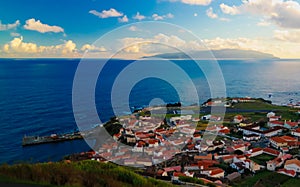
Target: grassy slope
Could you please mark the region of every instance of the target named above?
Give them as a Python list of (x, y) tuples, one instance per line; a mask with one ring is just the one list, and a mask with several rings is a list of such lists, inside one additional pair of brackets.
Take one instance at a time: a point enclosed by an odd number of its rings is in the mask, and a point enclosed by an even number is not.
[(248, 177), (244, 179), (240, 182), (233, 185), (233, 186), (238, 187), (250, 187), (254, 186), (254, 185), (267, 187), (282, 186), (288, 187), (293, 186), (297, 187), (300, 186), (300, 179), (293, 178), (285, 175), (280, 174), (273, 172), (267, 171), (263, 171), (256, 174), (252, 177)]
[(135, 173), (130, 169), (115, 165), (110, 163), (106, 164), (88, 160), (79, 162), (69, 163), (60, 162), (54, 163), (25, 164), (19, 164), (10, 166), (8, 165), (4, 165), (0, 166), (0, 183), (15, 183), (36, 184), (45, 186), (109, 186), (113, 187), (118, 186), (143, 186), (147, 187), (156, 186), (172, 186), (171, 184), (159, 181), (152, 178), (146, 178), (142, 176)]

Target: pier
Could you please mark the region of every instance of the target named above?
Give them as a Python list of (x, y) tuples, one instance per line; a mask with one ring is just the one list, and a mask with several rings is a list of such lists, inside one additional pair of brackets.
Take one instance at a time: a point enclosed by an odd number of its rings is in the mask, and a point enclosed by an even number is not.
[(83, 139), (83, 137), (80, 132), (75, 132), (71, 133), (67, 133), (58, 135), (59, 134), (53, 134), (49, 136), (24, 136), (22, 142), (22, 146), (38, 145), (39, 144), (53, 143), (65, 141), (69, 141), (79, 139)]

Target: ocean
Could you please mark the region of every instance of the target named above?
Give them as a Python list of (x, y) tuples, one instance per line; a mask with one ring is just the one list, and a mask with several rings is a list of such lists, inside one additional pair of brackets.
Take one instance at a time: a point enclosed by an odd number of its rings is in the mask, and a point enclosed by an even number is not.
[[(77, 128), (72, 109), (72, 89), (74, 76), (80, 59), (0, 59), (0, 163), (35, 162), (58, 161), (66, 155), (89, 150), (87, 144), (82, 140), (50, 144), (22, 147), (22, 136), (27, 135), (48, 135), (54, 133), (63, 133), (73, 131)], [(248, 96), (268, 99), (277, 104), (295, 103), (300, 101), (300, 60), (278, 60), (222, 60), (218, 62), (222, 71), (226, 85), (226, 95), (233, 97), (243, 97)], [(138, 82), (132, 88), (128, 98), (130, 107), (136, 107), (147, 106), (155, 98), (159, 98), (168, 103), (178, 102), (180, 97), (173, 85), (154, 76)], [(123, 69), (129, 66), (134, 61), (126, 60), (111, 60), (105, 66), (99, 76), (95, 91), (97, 111), (101, 120), (105, 121), (114, 115), (111, 93), (114, 82)], [(203, 102), (210, 98), (209, 86), (205, 76), (191, 61), (175, 60), (175, 64), (187, 73), (194, 83), (199, 95), (199, 100)], [(174, 79), (178, 85), (182, 85), (185, 93), (189, 93), (189, 85), (185, 83), (185, 79), (174, 73)], [(147, 72), (147, 69), (139, 68), (137, 72)], [(124, 94), (120, 93), (116, 97), (124, 98)], [(185, 105), (193, 104), (186, 101)], [(193, 97), (186, 94), (186, 98)], [(204, 65), (209, 62), (203, 61)], [(122, 110), (123, 105), (119, 103)], [(272, 97), (268, 98), (271, 92)], [(124, 110), (124, 114), (129, 112)], [(128, 80), (123, 79), (124, 83)]]

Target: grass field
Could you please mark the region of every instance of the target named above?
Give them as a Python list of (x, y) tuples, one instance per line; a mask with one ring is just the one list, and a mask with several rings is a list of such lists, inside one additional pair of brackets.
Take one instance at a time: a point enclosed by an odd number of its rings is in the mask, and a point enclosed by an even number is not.
[(288, 176), (280, 174), (273, 172), (267, 171), (263, 171), (261, 172), (254, 175), (255, 176), (248, 177), (244, 179), (240, 182), (238, 184), (234, 184), (233, 186), (238, 187), (252, 187), (256, 185), (258, 186), (271, 187), (281, 186), (290, 187), (299, 187), (300, 185), (300, 179), (292, 178)]
[(276, 157), (269, 155), (265, 154), (261, 154), (261, 155), (255, 157), (249, 158), (258, 164), (261, 165), (266, 165), (266, 161), (268, 161), (273, 159)]

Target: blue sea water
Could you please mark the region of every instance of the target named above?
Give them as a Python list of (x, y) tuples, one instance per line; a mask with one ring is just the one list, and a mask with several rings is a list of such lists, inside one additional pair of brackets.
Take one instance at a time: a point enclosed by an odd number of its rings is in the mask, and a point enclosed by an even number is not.
[[(89, 150), (87, 144), (81, 140), (52, 144), (48, 144), (25, 147), (21, 146), (23, 135), (48, 135), (54, 133), (61, 133), (72, 131), (77, 128), (72, 109), (72, 89), (74, 76), (80, 59), (0, 59), (0, 163), (6, 162), (11, 163), (22, 161), (38, 162), (43, 161), (55, 161), (61, 159), (64, 155)], [(253, 61), (233, 60), (218, 61), (225, 79), (227, 96), (238, 97), (250, 96), (270, 99), (277, 104), (285, 104), (300, 101), (300, 81), (299, 76), (300, 60), (257, 60)], [(138, 82), (133, 88), (128, 98), (131, 107), (148, 105), (153, 98), (160, 98), (166, 102), (179, 102), (179, 95), (169, 82), (158, 79), (154, 76)], [(114, 113), (111, 104), (111, 91), (113, 83), (122, 70), (134, 61), (112, 60), (105, 67), (99, 76), (95, 92), (98, 114), (102, 121), (108, 120)], [(200, 101), (203, 102), (210, 97), (209, 86), (204, 75), (191, 61), (173, 61), (190, 76), (199, 92)], [(185, 93), (189, 93), (189, 85), (175, 73), (174, 80), (185, 88)], [(140, 73), (148, 69), (139, 69)], [(269, 93), (272, 93), (272, 98), (268, 98)], [(120, 93), (119, 98), (125, 97)], [(125, 84), (127, 80), (123, 80)]]

